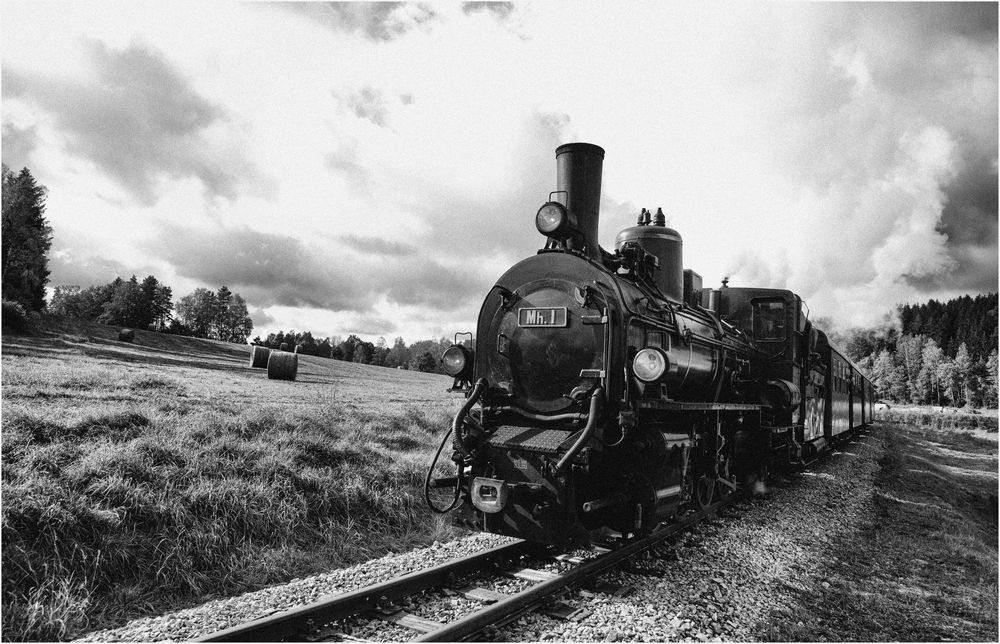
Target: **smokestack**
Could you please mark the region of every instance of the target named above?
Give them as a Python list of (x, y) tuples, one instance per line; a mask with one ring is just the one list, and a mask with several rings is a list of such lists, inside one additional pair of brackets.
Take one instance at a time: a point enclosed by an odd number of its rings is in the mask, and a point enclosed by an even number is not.
[(576, 250), (585, 250), (589, 258), (600, 261), (601, 255), (597, 238), (598, 234), (599, 212), (601, 190), (602, 168), (605, 151), (599, 146), (587, 143), (570, 143), (559, 146), (556, 150), (557, 170), (557, 190), (566, 193), (566, 208), (575, 215), (580, 234), (569, 240), (569, 248)]

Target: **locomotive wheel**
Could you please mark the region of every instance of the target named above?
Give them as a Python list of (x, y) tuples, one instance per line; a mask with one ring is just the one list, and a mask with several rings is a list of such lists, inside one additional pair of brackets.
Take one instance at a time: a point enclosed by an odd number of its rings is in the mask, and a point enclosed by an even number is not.
[(714, 495), (716, 484), (715, 479), (706, 475), (702, 475), (695, 481), (695, 496), (700, 509), (704, 509), (711, 505)]

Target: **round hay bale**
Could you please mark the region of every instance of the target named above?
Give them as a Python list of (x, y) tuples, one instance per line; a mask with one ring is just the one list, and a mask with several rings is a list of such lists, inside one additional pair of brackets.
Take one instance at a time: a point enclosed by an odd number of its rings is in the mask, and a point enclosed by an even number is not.
[(297, 344), (294, 349), (294, 354), (299, 354), (303, 352), (304, 346), (305, 345)]
[(281, 343), (279, 347), (280, 352), (281, 351), (286, 351), (286, 353), (289, 349), (289, 344), (287, 343)]
[(297, 374), (298, 358), (297, 354), (285, 352), (272, 352), (269, 357), (267, 363), (268, 379), (291, 380), (295, 380)]
[(118, 336), (118, 340), (124, 342), (133, 342), (135, 337), (135, 332), (131, 329), (120, 329)]
[(255, 368), (266, 368), (268, 363), (268, 358), (271, 350), (267, 347), (259, 346), (253, 346), (252, 348), (250, 360), (250, 367)]

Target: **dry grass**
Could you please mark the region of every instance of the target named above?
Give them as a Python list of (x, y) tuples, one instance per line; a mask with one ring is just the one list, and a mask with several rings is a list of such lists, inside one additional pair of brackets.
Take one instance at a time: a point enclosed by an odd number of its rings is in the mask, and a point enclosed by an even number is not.
[(64, 639), (132, 617), (228, 595), (451, 536), (449, 524), (424, 509), (419, 492), (424, 467), (459, 400), (445, 393), (449, 378), (301, 356), (297, 383), (267, 380), (265, 372), (248, 368), (249, 347), (137, 331), (134, 344), (118, 343), (115, 328), (65, 323), (33, 339), (4, 336), (2, 476), (3, 494), (3, 640)]
[(942, 430), (979, 430), (996, 433), (998, 429), (997, 409), (971, 410), (935, 407), (917, 406), (915, 407), (894, 407), (890, 409), (878, 412), (879, 418), (885, 421), (918, 426)]
[(801, 592), (791, 620), (778, 625), (770, 639), (786, 641), (997, 641), (998, 567), (997, 433), (940, 428), (934, 420), (925, 424), (886, 422), (881, 427), (885, 448), (873, 489), (874, 514), (860, 532), (837, 543), (820, 575), (831, 587), (816, 586)]

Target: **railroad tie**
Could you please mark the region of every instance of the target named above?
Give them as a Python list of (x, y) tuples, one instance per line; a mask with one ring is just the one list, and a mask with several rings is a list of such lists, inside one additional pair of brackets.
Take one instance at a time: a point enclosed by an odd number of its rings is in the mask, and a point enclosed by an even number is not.
[(391, 614), (384, 614), (380, 612), (375, 612), (374, 615), (379, 619), (390, 622), (421, 633), (429, 633), (445, 627), (444, 623), (414, 615), (401, 610)]
[(567, 621), (573, 621), (577, 622), (581, 621), (592, 613), (590, 609), (575, 606), (564, 601), (557, 601), (543, 607), (540, 612), (550, 617)]
[(621, 598), (633, 593), (635, 591), (635, 587), (629, 584), (622, 584), (606, 581), (599, 581), (590, 585), (591, 590), (596, 593), (601, 593), (615, 597)]
[(586, 558), (567, 554), (559, 554), (551, 557), (552, 560), (555, 561), (568, 563), (575, 564), (579, 564), (587, 560)]
[(451, 588), (452, 591), (468, 599), (477, 601), (488, 604), (510, 597), (508, 594), (472, 585), (459, 588)]
[(505, 573), (507, 576), (537, 582), (542, 582), (559, 577), (559, 574), (525, 567), (510, 570)]

